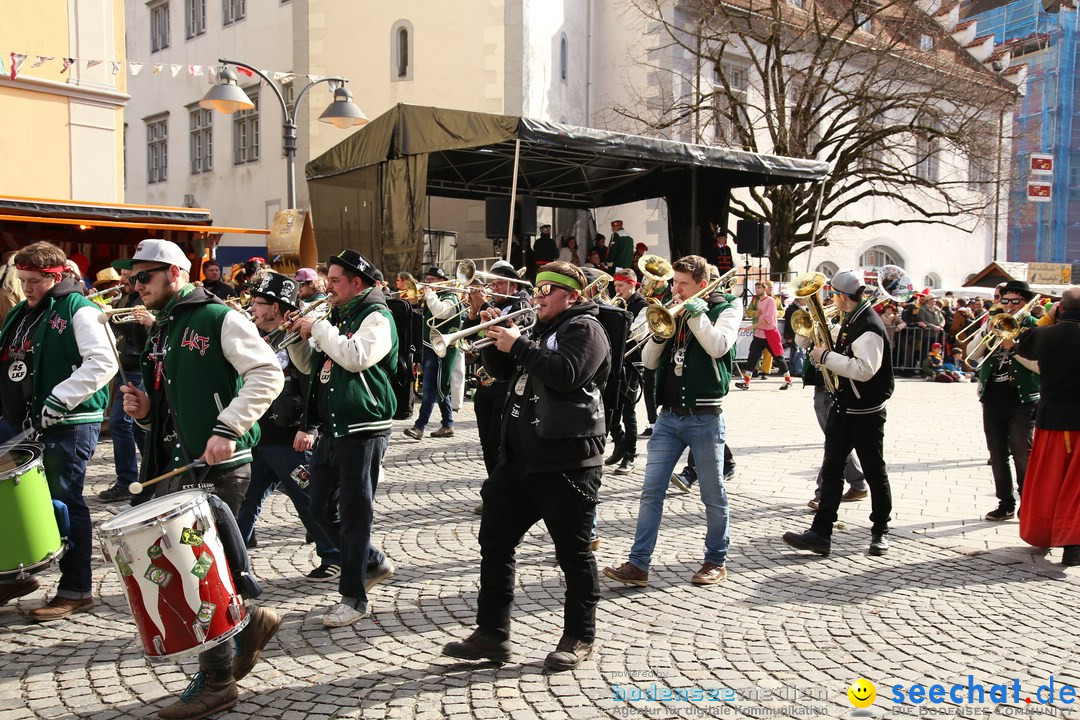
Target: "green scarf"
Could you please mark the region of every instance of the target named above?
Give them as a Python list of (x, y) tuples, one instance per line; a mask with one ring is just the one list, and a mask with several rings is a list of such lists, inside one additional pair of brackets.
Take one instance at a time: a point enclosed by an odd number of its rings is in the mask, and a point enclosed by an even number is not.
[(195, 286), (189, 283), (182, 286), (179, 290), (162, 309), (156, 312), (155, 323), (159, 326), (164, 326), (176, 304), (187, 298), (194, 291)]

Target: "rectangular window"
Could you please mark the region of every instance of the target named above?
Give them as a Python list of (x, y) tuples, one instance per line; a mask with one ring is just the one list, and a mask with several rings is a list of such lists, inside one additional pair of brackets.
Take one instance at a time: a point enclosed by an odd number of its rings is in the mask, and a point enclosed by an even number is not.
[(189, 39), (202, 35), (206, 32), (206, 0), (185, 0), (186, 4), (185, 22), (186, 34), (186, 38)]
[[(747, 68), (732, 62), (719, 62), (714, 67), (714, 139), (718, 144), (740, 148), (743, 144), (740, 129), (748, 124), (745, 114), (747, 93), (749, 84)], [(724, 84), (726, 80), (727, 86), (726, 90)]]
[(212, 133), (213, 115), (213, 110), (196, 107), (190, 110), (190, 151), (191, 171), (192, 175), (210, 172), (213, 168), (213, 137)]
[(880, 112), (879, 98), (867, 98), (866, 103), (859, 108), (859, 128), (855, 135), (867, 140), (858, 164), (863, 170), (870, 171), (876, 169), (880, 172), (882, 164), (885, 158), (886, 148), (885, 140), (879, 135), (885, 131), (885, 119)]
[(223, 0), (223, 24), (227, 26), (244, 19), (246, 15), (246, 0)]
[(159, 116), (146, 120), (147, 136), (147, 163), (148, 175), (147, 180), (148, 184), (163, 182), (167, 179), (167, 145), (168, 135), (167, 116)]
[(250, 110), (242, 110), (233, 113), (234, 145), (234, 164), (238, 165), (256, 162), (259, 158), (259, 86), (244, 89), (255, 106)]
[(877, 8), (875, 3), (870, 0), (864, 0), (856, 5), (855, 10), (855, 24), (857, 28), (869, 33), (874, 33), (874, 18)]
[(928, 52), (932, 51), (934, 48), (934, 40), (932, 36), (927, 34), (921, 34), (919, 40), (919, 46), (921, 51)]
[(939, 166), (938, 149), (936, 140), (917, 136), (915, 143), (915, 163), (914, 172), (915, 176), (929, 183), (936, 183), (939, 178)]
[(169, 19), (169, 6), (167, 2), (163, 2), (149, 7), (150, 17), (151, 47), (151, 52), (156, 52), (169, 47), (170, 26)]
[(805, 0), (787, 0), (787, 2), (790, 6), (801, 9), (805, 9)]

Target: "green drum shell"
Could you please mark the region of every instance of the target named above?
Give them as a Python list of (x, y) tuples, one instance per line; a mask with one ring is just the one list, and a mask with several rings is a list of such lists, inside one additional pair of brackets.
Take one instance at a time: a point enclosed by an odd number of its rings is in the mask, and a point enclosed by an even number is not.
[(18, 465), (0, 479), (0, 574), (17, 573), (24, 570), (30, 572), (47, 567), (63, 547), (42, 462), (43, 447), (36, 444), (20, 444), (10, 451)]

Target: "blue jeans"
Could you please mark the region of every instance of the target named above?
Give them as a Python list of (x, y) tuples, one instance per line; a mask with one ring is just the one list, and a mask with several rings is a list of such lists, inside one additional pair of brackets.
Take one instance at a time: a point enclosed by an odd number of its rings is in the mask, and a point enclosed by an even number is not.
[(441, 372), (450, 372), (450, 368), (442, 366), (442, 360), (430, 348), (424, 348), (422, 362), (423, 379), (421, 405), (414, 427), (423, 431), (429, 420), (432, 412), (433, 406), (438, 405), (441, 413), (442, 427), (453, 427), (453, 418), (450, 394), (442, 395), (441, 390)]
[[(141, 456), (144, 452), (146, 431), (134, 424), (133, 419), (123, 411), (123, 396), (120, 391), (121, 381), (118, 376), (109, 417), (109, 430), (113, 445), (115, 470), (117, 478), (114, 487), (126, 489), (131, 483), (139, 480), (139, 469), (136, 448)], [(139, 389), (144, 389), (143, 379), (140, 371), (125, 370), (129, 382)]]
[[(385, 562), (385, 557), (379, 548), (371, 543), (373, 523), (373, 500), (388, 440), (387, 435), (374, 436), (320, 437), (314, 449), (310, 471), (309, 493), (313, 520), (340, 551), (342, 571), (339, 580), (339, 590), (343, 601), (362, 611), (367, 610), (367, 598), (364, 586), (367, 573)], [(330, 505), (336, 487), (338, 493), (339, 522), (333, 521)]]
[(629, 555), (629, 561), (644, 572), (649, 570), (663, 512), (663, 504), (672, 473), (684, 450), (689, 447), (694, 455), (700, 491), (706, 515), (705, 562), (724, 565), (730, 543), (729, 506), (721, 471), (724, 454), (725, 420), (722, 414), (704, 414), (681, 417), (663, 409), (658, 417), (648, 444), (647, 464), (641, 496), (634, 543)]
[(292, 471), (300, 465), (310, 463), (311, 452), (301, 453), (284, 444), (259, 444), (254, 448), (250, 482), (237, 515), (238, 526), (245, 541), (251, 541), (255, 523), (265, 501), (279, 485), (291, 501), (305, 529), (313, 538), (318, 556), (322, 564), (340, 564), (340, 552), (321, 527), (313, 521), (308, 490), (299, 487), (291, 476)]
[[(70, 523), (69, 548), (58, 564), (61, 576), (56, 595), (61, 598), (80, 599), (91, 597), (91, 561), (93, 549), (93, 536), (90, 512), (83, 496), (86, 466), (95, 451), (101, 422), (54, 427), (41, 432), (40, 441), (44, 446), (43, 467), (52, 498), (66, 505)], [(18, 434), (19, 430), (0, 419), (0, 443)]]

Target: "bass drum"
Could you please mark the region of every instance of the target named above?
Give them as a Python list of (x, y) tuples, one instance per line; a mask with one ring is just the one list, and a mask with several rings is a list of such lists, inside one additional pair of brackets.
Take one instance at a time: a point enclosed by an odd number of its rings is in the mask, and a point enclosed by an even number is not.
[(53, 502), (43, 468), (43, 446), (35, 443), (23, 443), (15, 446), (0, 458), (0, 578), (7, 579), (23, 578), (30, 574), (43, 571), (62, 556), (66, 550), (57, 522)]

